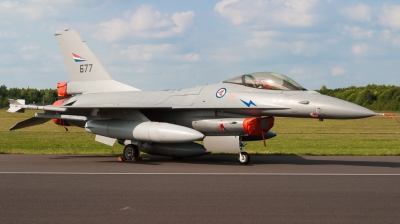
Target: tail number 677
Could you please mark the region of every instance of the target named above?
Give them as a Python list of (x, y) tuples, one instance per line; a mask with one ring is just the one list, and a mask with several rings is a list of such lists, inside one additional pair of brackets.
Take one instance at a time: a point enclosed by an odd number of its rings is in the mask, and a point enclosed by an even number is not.
[(80, 67), (80, 73), (82, 73), (91, 72), (92, 66), (92, 64), (81, 64)]

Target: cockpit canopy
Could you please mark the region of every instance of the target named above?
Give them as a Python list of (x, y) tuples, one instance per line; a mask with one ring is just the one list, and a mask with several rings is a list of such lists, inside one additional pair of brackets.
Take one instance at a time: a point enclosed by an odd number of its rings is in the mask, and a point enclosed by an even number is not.
[(223, 83), (230, 83), (242, 85), (250, 87), (262, 89), (279, 90), (289, 91), (292, 90), (307, 90), (293, 80), (286, 76), (281, 74), (270, 72), (259, 72), (247, 74), (230, 79), (223, 81)]

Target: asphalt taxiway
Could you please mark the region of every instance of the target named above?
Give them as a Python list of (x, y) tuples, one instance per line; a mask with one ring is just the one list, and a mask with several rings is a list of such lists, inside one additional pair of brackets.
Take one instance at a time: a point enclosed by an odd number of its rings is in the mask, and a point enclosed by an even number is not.
[(116, 156), (21, 155), (0, 155), (0, 223), (108, 223), (112, 222), (125, 223), (288, 223), (397, 223), (400, 218), (400, 157), (358, 157), (280, 156), (252, 156), (250, 164), (246, 166), (238, 164), (236, 155), (213, 155), (181, 160), (152, 156), (147, 156), (139, 163), (118, 162)]

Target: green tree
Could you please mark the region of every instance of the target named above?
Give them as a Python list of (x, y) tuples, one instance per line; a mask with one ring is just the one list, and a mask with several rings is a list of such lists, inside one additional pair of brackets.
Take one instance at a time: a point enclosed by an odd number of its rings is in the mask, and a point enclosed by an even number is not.
[(318, 92), (325, 95), (327, 94), (329, 90), (326, 86), (327, 85), (323, 85), (319, 91)]
[(7, 87), (5, 85), (1, 85), (0, 88), (0, 96), (3, 97), (7, 97), (8, 93)]
[(359, 105), (366, 106), (370, 105), (374, 102), (375, 98), (374, 94), (368, 89), (366, 89), (364, 90), (358, 94), (358, 96), (355, 102), (355, 103)]
[(374, 110), (385, 111), (383, 110), (400, 111), (400, 105), (399, 101), (400, 97), (400, 86), (391, 86), (370, 84), (364, 87), (357, 87), (353, 86), (346, 88), (331, 89), (327, 89), (325, 84), (320, 90), (316, 90), (322, 94), (338, 98), (361, 105), (368, 108)]

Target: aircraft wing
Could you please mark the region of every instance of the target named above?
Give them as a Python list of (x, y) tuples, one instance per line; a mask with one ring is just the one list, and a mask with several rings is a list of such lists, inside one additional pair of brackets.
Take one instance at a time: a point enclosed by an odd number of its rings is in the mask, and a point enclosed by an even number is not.
[[(213, 98), (213, 94), (183, 95), (173, 95), (167, 91), (147, 92), (111, 93), (103, 94), (105, 93), (82, 95), (74, 97), (63, 103), (61, 108), (70, 109), (120, 109), (124, 108), (135, 109), (193, 109), (204, 110), (227, 109), (244, 109), (252, 107), (252, 108), (266, 110), (291, 109), (286, 106), (265, 100), (260, 97), (247, 97), (249, 94), (243, 94), (243, 100), (238, 98), (232, 100), (228, 98), (221, 100), (217, 100)], [(251, 101), (252, 98), (254, 102)]]
[[(133, 105), (127, 104), (109, 105), (103, 104), (98, 104), (100, 105), (80, 106), (65, 106), (62, 108), (71, 109), (126, 109), (124, 108), (133, 109), (186, 109), (208, 110), (221, 109), (243, 109), (243, 107), (219, 107), (221, 108), (213, 107), (202, 107), (186, 105), (163, 104), (152, 105), (146, 104), (135, 104)], [(268, 109), (272, 110), (283, 109), (289, 109), (291, 108), (279, 105), (268, 105), (258, 109)]]
[[(210, 110), (221, 109), (225, 110), (238, 109), (246, 109), (242, 107), (204, 107), (188, 106), (178, 105), (174, 105), (170, 108), (173, 109), (181, 109), (200, 110)], [(259, 108), (254, 108), (256, 109), (269, 110), (281, 110), (290, 109), (290, 107), (286, 107), (281, 105), (276, 105), (270, 104), (272, 105), (263, 105), (263, 106)]]
[(74, 106), (76, 105), (69, 106), (65, 106), (61, 107), (64, 108), (68, 110), (71, 109), (124, 109), (128, 108), (129, 109), (174, 109), (174, 105), (168, 104), (154, 104), (156, 105), (148, 104), (137, 104), (121, 103), (118, 103), (114, 104), (100, 104), (84, 105)]

